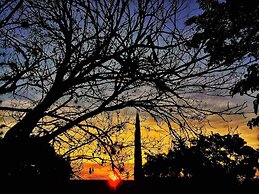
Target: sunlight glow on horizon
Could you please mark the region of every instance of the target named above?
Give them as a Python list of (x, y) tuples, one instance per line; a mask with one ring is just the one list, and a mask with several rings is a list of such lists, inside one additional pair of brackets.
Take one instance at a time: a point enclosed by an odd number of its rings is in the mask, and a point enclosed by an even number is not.
[(121, 183), (121, 178), (118, 173), (114, 170), (110, 172), (108, 178), (107, 183), (110, 188), (114, 190), (118, 189), (117, 188)]
[[(211, 122), (209, 126), (207, 123), (204, 127), (205, 129), (204, 133), (209, 134), (214, 133), (218, 133), (222, 135), (229, 133), (233, 134), (234, 133), (238, 133), (247, 143), (247, 145), (252, 147), (256, 149), (259, 148), (259, 143), (258, 139), (259, 135), (259, 130), (256, 128), (252, 129), (252, 130), (247, 127), (247, 122), (249, 118), (245, 118), (241, 116), (239, 116), (231, 117), (227, 118), (227, 122), (220, 120), (218, 117), (214, 116), (210, 118)], [(82, 175), (83, 180), (84, 179), (88, 179), (86, 180), (93, 179), (107, 179), (109, 178), (109, 174), (110, 168), (109, 170), (107, 165), (106, 167), (101, 167), (94, 173), (90, 175), (88, 174), (86, 170), (79, 174)], [(145, 125), (149, 125), (153, 128), (155, 127), (153, 122), (152, 119), (147, 119), (146, 121), (142, 123), (142, 128), (145, 123)], [(128, 161), (132, 163), (128, 164), (126, 161), (125, 166), (126, 171), (129, 170), (133, 171), (133, 161)], [(164, 152), (168, 149), (170, 145), (167, 145), (167, 148), (165, 145), (158, 153)], [(145, 155), (143, 149), (142, 151), (143, 161), (143, 165), (145, 162)], [(149, 133), (150, 134), (156, 135), (155, 131), (151, 131), (149, 132), (145, 130), (142, 130)], [(86, 169), (93, 164), (85, 164)], [(125, 180), (132, 180), (133, 177), (130, 176), (130, 178)], [(257, 175), (259, 175), (259, 172), (257, 172)], [(144, 136), (146, 135), (142, 133), (143, 135)], [(158, 129), (156, 130), (160, 130), (162, 129)], [(145, 139), (145, 137), (141, 138)], [(166, 143), (167, 141), (164, 140)]]
[[(259, 148), (259, 129), (255, 128), (251, 130), (249, 128), (246, 124), (250, 117), (255, 115), (251, 115), (246, 118), (239, 115), (235, 116), (232, 116), (227, 119), (227, 122), (220, 120), (218, 116), (210, 116), (210, 125), (204, 125), (204, 132), (207, 134), (215, 133), (219, 133), (223, 135), (229, 132), (235, 132), (239, 133), (242, 138), (246, 141), (248, 145), (254, 148)], [(151, 138), (163, 139), (163, 143), (161, 140), (158, 144), (154, 141), (150, 142), (153, 144), (146, 144), (149, 146), (154, 148), (151, 149), (156, 149), (156, 147), (152, 147), (155, 145), (161, 145), (161, 149), (156, 152), (159, 153), (166, 152), (170, 146), (168, 142), (170, 141), (167, 131), (157, 127), (155, 122), (149, 117), (145, 115), (146, 118), (145, 120), (141, 122), (141, 126), (143, 143)], [(90, 174), (88, 172), (89, 166), (93, 166), (93, 164), (84, 164), (85, 169), (80, 172), (79, 175), (82, 179), (87, 180), (104, 180), (111, 179), (110, 174), (111, 169), (107, 166), (102, 166), (98, 164), (94, 166), (94, 173)], [(128, 132), (121, 137), (125, 136), (125, 139), (122, 141), (133, 141), (133, 135), (134, 125), (128, 126)], [(127, 172), (131, 170), (129, 178), (120, 177), (122, 179), (129, 180), (133, 179), (132, 173), (133, 165), (132, 166), (133, 160), (125, 162), (125, 169)], [(143, 165), (145, 162), (145, 153), (144, 149), (142, 153), (143, 159)], [(130, 113), (132, 117), (135, 117), (134, 113)], [(147, 126), (151, 129), (145, 129), (145, 126)], [(130, 155), (134, 152), (131, 150)], [(166, 130), (167, 126), (163, 126)], [(128, 163), (132, 163), (129, 166)], [(256, 173), (259, 175), (259, 172)], [(140, 116), (144, 117), (144, 115)], [(100, 167), (97, 167), (99, 165)]]

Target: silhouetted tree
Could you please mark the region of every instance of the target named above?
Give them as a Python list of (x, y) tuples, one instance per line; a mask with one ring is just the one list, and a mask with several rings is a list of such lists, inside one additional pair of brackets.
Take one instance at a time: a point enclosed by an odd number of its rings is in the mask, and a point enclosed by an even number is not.
[(146, 177), (153, 179), (180, 179), (192, 181), (192, 182), (202, 184), (208, 184), (217, 186), (226, 185), (230, 186), (254, 181), (256, 171), (259, 167), (258, 157), (259, 159), (259, 152), (251, 147), (246, 145), (246, 142), (238, 135), (224, 135), (215, 134), (207, 136), (201, 135), (197, 138), (191, 140), (190, 147), (180, 141), (180, 145), (169, 151), (168, 154), (149, 155), (147, 158), (147, 162), (144, 166), (144, 170)]
[[(0, 69), (1, 73), (0, 80), (0, 95), (7, 93), (14, 92), (17, 87), (21, 86), (21, 80), (26, 79), (27, 75), (25, 74), (30, 70), (28, 69), (32, 70), (32, 66), (31, 66), (25, 61), (23, 64), (14, 62), (14, 60), (17, 60), (18, 58), (12, 56), (10, 52), (12, 49), (12, 53), (16, 52), (16, 49), (20, 49), (14, 45), (13, 50), (7, 43), (8, 36), (12, 36), (12, 33), (16, 30), (21, 29), (26, 26), (25, 21), (19, 19), (23, 13), (24, 10), (23, 7), (24, 0), (11, 0), (9, 1), (0, 1), (0, 29), (1, 33), (0, 42), (1, 47), (0, 48)], [(9, 30), (5, 32), (5, 28), (9, 28)], [(9, 26), (13, 26), (10, 29)], [(19, 53), (22, 51), (18, 51)]]
[(140, 124), (139, 113), (137, 113), (136, 116), (135, 127), (134, 150), (134, 180), (141, 182), (143, 179), (142, 159), (141, 139), (141, 129)]
[(8, 1), (1, 1), (0, 4), (0, 11), (1, 15), (0, 22), (0, 30), (3, 27), (7, 25), (9, 25), (13, 22), (14, 22), (13, 18), (17, 19), (17, 15), (20, 15), (16, 12), (20, 11), (21, 6), (22, 7), (24, 0), (10, 0)]
[(18, 182), (26, 182), (29, 184), (30, 181), (42, 181), (43, 185), (47, 180), (49, 182), (66, 181), (70, 179), (73, 174), (68, 158), (66, 159), (56, 153), (53, 147), (48, 144), (49, 143), (35, 141), (25, 142), (21, 145), (20, 143), (16, 142), (11, 142), (7, 143), (2, 141), (0, 141), (1, 154), (6, 157), (8, 157), (8, 160), (2, 159), (1, 163), (2, 167), (0, 178), (5, 181), (11, 180), (15, 180)]
[[(194, 47), (198, 49), (203, 49), (205, 54), (209, 54), (210, 58), (208, 65), (214, 65), (219, 64), (225, 66), (236, 64), (241, 64), (247, 69), (247, 73), (245, 73), (241, 80), (237, 80), (231, 90), (232, 95), (238, 94), (242, 95), (246, 94), (256, 99), (253, 102), (254, 108), (254, 112), (257, 116), (258, 111), (259, 97), (258, 91), (259, 89), (259, 69), (258, 60), (259, 54), (258, 50), (259, 46), (259, 20), (258, 22), (259, 14), (259, 1), (255, 0), (228, 0), (224, 1), (214, 0), (209, 1), (203, 0), (198, 0), (200, 7), (204, 12), (198, 16), (195, 16), (186, 21), (188, 25), (195, 24), (195, 34), (189, 43), (188, 43), (190, 47)], [(258, 126), (259, 122), (259, 117), (251, 119), (248, 123), (248, 127)]]
[[(193, 33), (181, 23), (186, 6), (185, 1), (150, 0), (113, 0), (109, 1), (103, 0), (92, 1), (88, 0), (56, 0), (38, 1), (24, 0), (21, 9), (17, 8), (17, 13), (9, 14), (12, 18), (8, 19), (8, 24), (2, 25), (0, 32), (1, 40), (1, 46), (5, 54), (1, 56), (0, 86), (3, 94), (0, 110), (4, 112), (3, 120), (13, 122), (5, 127), (7, 131), (2, 142), (9, 146), (11, 142), (21, 142), (14, 145), (21, 146), (35, 142), (51, 142), (60, 153), (68, 149), (67, 154), (79, 149), (88, 144), (96, 144), (99, 153), (107, 152), (111, 159), (121, 145), (113, 141), (110, 136), (125, 128), (122, 124), (111, 122), (104, 128), (99, 126), (103, 123), (97, 122), (101, 116), (109, 117), (113, 111), (120, 110), (126, 107), (133, 107), (147, 112), (155, 117), (166, 118), (173, 122), (185, 132), (192, 129), (190, 120), (200, 120), (211, 114), (235, 114), (240, 110), (240, 106), (227, 106), (222, 109), (214, 109), (207, 104), (205, 97), (212, 96), (226, 96), (225, 91), (232, 82), (233, 76), (239, 73), (237, 64), (222, 67), (221, 65), (207, 65), (208, 56), (203, 53), (201, 49), (187, 49), (186, 42)], [(92, 151), (89, 157), (84, 150), (80, 158), (93, 158), (101, 156)], [(10, 10), (21, 1), (11, 1)]]

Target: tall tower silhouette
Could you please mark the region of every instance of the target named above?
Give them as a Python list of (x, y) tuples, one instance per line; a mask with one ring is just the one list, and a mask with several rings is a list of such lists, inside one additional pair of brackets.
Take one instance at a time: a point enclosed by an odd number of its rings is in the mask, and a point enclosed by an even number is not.
[(139, 115), (138, 111), (136, 115), (135, 128), (135, 136), (134, 143), (135, 141), (134, 150), (134, 180), (139, 182), (140, 181), (143, 179), (142, 159), (141, 146), (141, 137), (140, 122)]

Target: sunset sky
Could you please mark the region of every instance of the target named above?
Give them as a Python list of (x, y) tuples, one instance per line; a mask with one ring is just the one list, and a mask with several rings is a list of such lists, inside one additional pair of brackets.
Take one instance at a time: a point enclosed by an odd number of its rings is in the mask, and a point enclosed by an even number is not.
[[(252, 108), (252, 102), (250, 98), (242, 96), (236, 96), (233, 98), (220, 98), (206, 99), (208, 103), (207, 104), (213, 108), (223, 107), (228, 103), (237, 104), (241, 104), (247, 101), (247, 108), (243, 109), (246, 114), (242, 115), (228, 116), (224, 116), (224, 120), (216, 115), (208, 117), (209, 124), (207, 121), (201, 124), (204, 133), (208, 134), (215, 133), (219, 133), (223, 135), (229, 133), (238, 133), (246, 141), (248, 145), (256, 149), (259, 148), (259, 128), (248, 129), (247, 123), (250, 118), (255, 117)], [(143, 153), (150, 151), (154, 153), (166, 153), (170, 147), (171, 143), (167, 125), (158, 127), (155, 121), (145, 113), (141, 113), (142, 141), (143, 143), (147, 142), (148, 143), (152, 142), (154, 148), (147, 151), (148, 150), (143, 149), (142, 152), (143, 160), (143, 164), (145, 161), (145, 154)], [(111, 166), (107, 164), (103, 166), (102, 165), (85, 160), (82, 169), (78, 174), (82, 179), (87, 180), (108, 180), (112, 171)], [(134, 164), (133, 155), (133, 148), (127, 150), (131, 156), (131, 159), (125, 163), (125, 172), (122, 177), (124, 179), (133, 179), (133, 168)], [(128, 138), (127, 141), (133, 141), (134, 135), (134, 125), (130, 125), (128, 128), (130, 129), (124, 136)], [(135, 119), (135, 110), (124, 114), (130, 115)], [(89, 171), (90, 167), (95, 170), (91, 173)], [(8, 101), (4, 101), (3, 104), (8, 104)]]
[[(228, 116), (225, 117), (226, 120), (223, 120), (217, 116), (211, 116), (209, 119), (210, 123), (204, 123), (203, 129), (205, 134), (218, 133), (223, 135), (228, 133), (232, 134), (237, 133), (246, 141), (248, 145), (256, 149), (259, 148), (259, 128), (248, 129), (247, 123), (250, 118), (254, 117), (255, 114), (249, 113), (244, 115)], [(170, 146), (170, 141), (169, 136), (167, 136), (165, 131), (163, 131), (160, 127), (156, 127), (155, 123), (152, 119), (148, 119), (142, 123), (142, 141), (147, 140), (144, 138), (153, 138), (157, 137), (158, 139), (162, 139), (160, 143), (162, 147), (158, 153), (167, 152)], [(109, 179), (109, 176), (112, 170), (110, 165), (106, 165), (102, 166), (98, 164), (94, 163), (85, 162), (84, 167), (78, 175), (83, 179), (88, 180), (93, 179), (104, 180)], [(123, 179), (133, 179), (133, 159), (130, 162), (125, 164), (125, 171), (128, 172), (129, 177), (126, 177), (124, 173)], [(144, 126), (150, 126), (154, 130), (158, 130), (154, 132), (147, 132)], [(251, 112), (251, 104), (247, 103), (248, 106), (246, 110), (247, 112)], [(143, 164), (145, 161), (145, 153), (144, 155), (145, 150), (142, 150)], [(94, 168), (94, 173), (89, 173), (89, 168)], [(220, 101), (215, 100), (214, 103), (219, 106)], [(242, 97), (238, 98), (237, 102), (242, 102)], [(244, 100), (250, 100), (245, 98), (244, 98)]]
[[(248, 113), (244, 115), (224, 116), (225, 120), (224, 120), (218, 116), (212, 116), (208, 117), (209, 123), (207, 121), (202, 124), (202, 128), (204, 133), (208, 134), (215, 133), (219, 133), (223, 135), (229, 133), (238, 133), (246, 141), (248, 145), (256, 149), (259, 148), (259, 128), (248, 129), (247, 123), (249, 119), (256, 115), (252, 113), (252, 103), (250, 98), (244, 97), (236, 97), (232, 99), (232, 103), (238, 103), (240, 104), (247, 100), (247, 107), (244, 111)], [(142, 112), (141, 117), (142, 142), (145, 143), (145, 142), (149, 143), (150, 141), (154, 143), (154, 148), (147, 151), (148, 150), (143, 149), (142, 152), (143, 159), (143, 163), (145, 163), (145, 154), (143, 153), (150, 151), (154, 153), (158, 153), (167, 152), (171, 145), (170, 138), (167, 126), (158, 127), (155, 121), (151, 117)], [(102, 165), (85, 160), (82, 169), (78, 174), (82, 179), (87, 180), (108, 180), (112, 171), (110, 164)], [(131, 156), (131, 159), (125, 163), (125, 172), (122, 176), (123, 179), (133, 179), (133, 168), (134, 164), (133, 155), (133, 147), (127, 150)], [(223, 98), (219, 99), (209, 100), (212, 107), (213, 103), (217, 107), (223, 106), (225, 104), (230, 100), (226, 98), (224, 99)], [(128, 127), (130, 130), (124, 136), (128, 138), (127, 141), (133, 141), (134, 124)], [(135, 111), (130, 112), (125, 113), (127, 114), (132, 114), (132, 117), (135, 118)], [(89, 171), (90, 167), (94, 169), (91, 173)]]

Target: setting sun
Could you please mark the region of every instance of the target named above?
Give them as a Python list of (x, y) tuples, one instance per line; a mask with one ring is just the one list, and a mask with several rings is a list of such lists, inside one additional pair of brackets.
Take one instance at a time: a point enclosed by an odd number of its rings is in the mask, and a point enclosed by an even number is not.
[(118, 173), (114, 170), (113, 171), (109, 173), (108, 179), (107, 181), (108, 185), (111, 189), (116, 190), (116, 189), (121, 183), (121, 179)]

